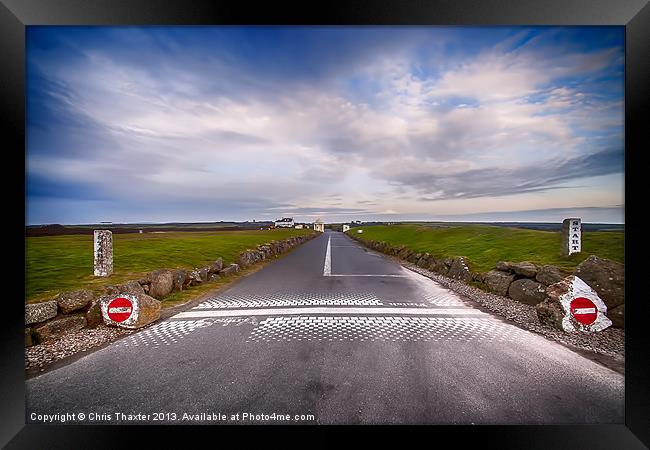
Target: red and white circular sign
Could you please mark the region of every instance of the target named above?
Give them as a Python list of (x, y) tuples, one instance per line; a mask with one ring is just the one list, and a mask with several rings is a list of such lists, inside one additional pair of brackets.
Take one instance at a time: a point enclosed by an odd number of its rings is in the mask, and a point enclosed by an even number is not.
[(108, 316), (112, 321), (117, 322), (123, 322), (127, 320), (131, 315), (133, 311), (133, 305), (130, 299), (119, 297), (114, 299), (108, 304), (107, 311)]
[(570, 311), (573, 317), (580, 323), (584, 325), (589, 325), (593, 323), (597, 318), (598, 311), (596, 306), (594, 302), (587, 298), (582, 297), (578, 297), (571, 301), (570, 306)]

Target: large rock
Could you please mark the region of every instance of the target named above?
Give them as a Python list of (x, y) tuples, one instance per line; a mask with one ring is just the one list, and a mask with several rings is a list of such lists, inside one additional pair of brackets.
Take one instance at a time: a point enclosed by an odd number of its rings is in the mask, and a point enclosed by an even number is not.
[(25, 328), (25, 347), (29, 347), (33, 345), (34, 344), (34, 340), (32, 337), (32, 329), (30, 328)]
[(534, 264), (530, 262), (521, 262), (517, 263), (511, 263), (510, 266), (512, 271), (516, 274), (524, 277), (533, 278), (535, 277), (538, 271), (538, 267)]
[[(537, 315), (541, 323), (569, 332), (577, 331), (588, 332), (600, 331), (608, 327), (613, 323), (607, 316), (607, 306), (594, 290), (578, 277), (570, 276), (546, 288), (547, 298), (536, 306)], [(572, 302), (578, 298), (589, 299), (597, 308), (588, 308), (582, 307), (578, 310), (589, 310), (578, 315), (571, 312)], [(595, 320), (590, 323), (583, 323), (575, 317), (587, 317), (595, 313)]]
[(103, 323), (101, 308), (101, 300), (106, 296), (103, 296), (98, 299), (94, 300), (91, 304), (90, 308), (86, 311), (85, 315), (86, 321), (86, 326), (89, 328), (93, 328)]
[(174, 275), (172, 271), (167, 269), (163, 269), (152, 272), (149, 276), (150, 282), (149, 295), (158, 299), (161, 299), (167, 296), (172, 292), (174, 285)]
[(514, 279), (516, 275), (507, 273), (502, 271), (496, 270), (491, 270), (485, 274), (484, 278), (484, 282), (490, 290), (499, 295), (504, 296), (507, 294), (510, 285)]
[(626, 305), (622, 304), (608, 311), (607, 316), (612, 322), (612, 326), (618, 328), (624, 328), (625, 306)]
[(205, 282), (206, 280), (207, 282), (210, 272), (210, 268), (209, 266), (205, 266), (198, 269), (198, 271), (201, 281)]
[(500, 261), (496, 263), (495, 268), (497, 270), (504, 272), (510, 272), (512, 271), (511, 266), (512, 263), (504, 261)]
[(25, 304), (25, 323), (26, 325), (43, 322), (56, 316), (57, 314), (57, 305), (56, 301), (47, 301), (45, 302)]
[(185, 270), (181, 269), (177, 269), (172, 272), (173, 283), (173, 290), (176, 291), (182, 291), (185, 284), (186, 276), (187, 275)]
[(240, 269), (238, 264), (234, 263), (231, 264), (220, 271), (220, 275), (224, 276), (228, 276), (238, 272)]
[(69, 333), (80, 330), (86, 326), (86, 320), (84, 316), (78, 315), (56, 318), (34, 329), (34, 333), (37, 337), (38, 342), (43, 342), (60, 338), (66, 334)]
[(612, 309), (624, 303), (624, 284), (625, 280), (624, 265), (614, 261), (600, 258), (592, 255), (580, 264), (573, 273), (580, 278), (598, 293), (609, 309)]
[(422, 253), (412, 253), (407, 259), (407, 261), (411, 263), (416, 264), (418, 261), (423, 255)]
[(61, 292), (55, 299), (56, 303), (63, 314), (67, 314), (84, 308), (91, 303), (94, 298), (93, 292), (89, 290), (79, 290), (77, 291)]
[(428, 253), (424, 253), (422, 257), (416, 263), (418, 267), (425, 268), (429, 266), (429, 263), (431, 259), (431, 255)]
[(560, 271), (560, 269), (555, 266), (549, 265), (543, 265), (539, 270), (536, 276), (536, 281), (537, 281), (545, 285), (550, 285), (558, 282), (564, 278), (564, 277)]
[(408, 248), (404, 248), (398, 253), (397, 257), (403, 260), (407, 260), (410, 255), (413, 254), (413, 251)]
[(535, 306), (539, 303), (545, 300), (547, 296), (545, 286), (538, 282), (525, 278), (524, 279), (516, 280), (511, 283), (508, 290), (509, 297), (519, 302)]
[(130, 302), (131, 306), (118, 306), (123, 314), (130, 313), (127, 317), (122, 317), (122, 320), (117, 321), (112, 319), (109, 313), (113, 312), (109, 309), (114, 307), (114, 301), (116, 297), (110, 296), (102, 297), (100, 304), (103, 320), (106, 325), (116, 326), (131, 329), (137, 329), (152, 323), (160, 317), (161, 306), (161, 302), (150, 296), (145, 294), (127, 294), (119, 296), (126, 299)]
[[(218, 273), (223, 267), (223, 260), (220, 256), (214, 263), (210, 265), (210, 274)], [(269, 250), (270, 252), (271, 248), (269, 245)]]
[(469, 269), (468, 265), (463, 257), (457, 257), (459, 258), (454, 258), (450, 268), (446, 275), (452, 278), (462, 280), (464, 281), (471, 280), (472, 274)]
[(144, 289), (138, 281), (133, 280), (122, 284), (116, 285), (110, 285), (105, 288), (106, 295), (116, 295), (120, 293), (131, 293), (135, 294), (140, 293), (145, 293)]

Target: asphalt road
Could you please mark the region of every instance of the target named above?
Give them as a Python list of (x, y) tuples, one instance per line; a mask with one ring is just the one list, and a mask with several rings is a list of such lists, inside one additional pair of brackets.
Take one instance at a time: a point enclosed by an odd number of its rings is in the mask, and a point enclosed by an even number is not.
[(200, 305), (62, 367), (27, 381), (27, 423), (43, 423), (43, 414), (76, 414), (71, 423), (190, 423), (455, 424), (571, 424), (624, 422), (624, 377), (619, 374), (564, 347), (479, 310), (453, 292), (361, 246), (340, 232), (326, 232)]

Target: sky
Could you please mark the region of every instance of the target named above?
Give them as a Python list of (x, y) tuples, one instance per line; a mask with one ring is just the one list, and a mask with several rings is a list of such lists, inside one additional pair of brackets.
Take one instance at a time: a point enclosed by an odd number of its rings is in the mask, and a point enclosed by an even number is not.
[(28, 26), (27, 31), (27, 224), (139, 223), (272, 220), (287, 216), (307, 223), (319, 218), (325, 222), (425, 220), (528, 221), (558, 222), (567, 217), (582, 217), (584, 222), (624, 223), (624, 27), (56, 27)]

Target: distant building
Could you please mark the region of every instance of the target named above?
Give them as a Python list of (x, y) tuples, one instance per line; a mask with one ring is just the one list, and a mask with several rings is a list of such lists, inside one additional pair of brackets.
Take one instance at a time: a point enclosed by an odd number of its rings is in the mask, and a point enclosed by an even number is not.
[(297, 229), (302, 229), (303, 227), (303, 225), (302, 224), (298, 224), (297, 226), (296, 224), (294, 228)]
[(285, 227), (290, 228), (294, 227), (294, 222), (293, 218), (283, 218), (275, 221), (275, 226), (278, 227)]
[(315, 231), (324, 232), (324, 223), (319, 219), (317, 219), (314, 223), (313, 228)]

